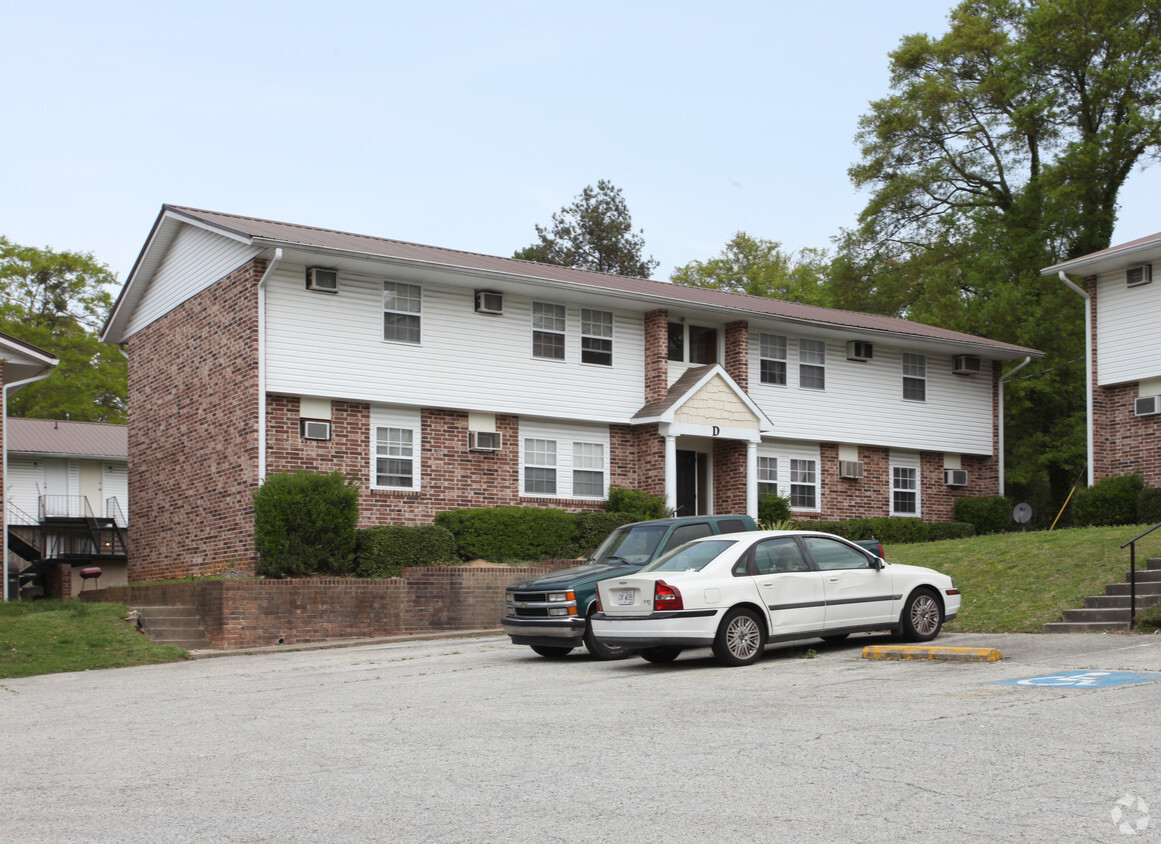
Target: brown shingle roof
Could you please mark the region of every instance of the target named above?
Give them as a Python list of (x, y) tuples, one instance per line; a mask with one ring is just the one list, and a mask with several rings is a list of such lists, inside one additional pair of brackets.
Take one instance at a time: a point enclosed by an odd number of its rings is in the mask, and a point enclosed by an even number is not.
[(23, 418), (8, 418), (7, 423), (7, 450), (11, 453), (21, 453), (127, 460), (127, 427), (123, 425)]

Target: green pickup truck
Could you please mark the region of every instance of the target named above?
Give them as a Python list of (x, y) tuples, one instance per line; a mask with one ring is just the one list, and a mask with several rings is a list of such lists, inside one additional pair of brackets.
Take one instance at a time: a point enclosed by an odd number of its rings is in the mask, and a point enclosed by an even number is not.
[[(702, 536), (758, 530), (758, 526), (749, 515), (704, 515), (637, 522), (619, 527), (610, 534), (583, 566), (554, 572), (506, 588), (506, 613), (500, 625), (514, 644), (530, 646), (538, 655), (553, 658), (563, 657), (582, 644), (597, 659), (619, 659), (629, 655), (628, 648), (604, 644), (594, 639), (588, 619), (596, 610), (596, 584), (600, 581), (634, 573), (654, 559), (686, 542)], [(881, 557), (885, 555), (878, 540), (861, 540), (854, 543)]]
[(552, 573), (506, 588), (506, 613), (501, 625), (514, 644), (531, 646), (537, 654), (547, 657), (562, 657), (583, 643), (591, 654), (600, 659), (617, 659), (630, 655), (626, 648), (601, 644), (593, 639), (588, 619), (595, 611), (597, 582), (634, 573), (660, 555), (695, 538), (718, 534), (757, 530), (754, 520), (746, 515), (709, 515), (637, 522), (619, 527), (604, 540), (584, 566)]

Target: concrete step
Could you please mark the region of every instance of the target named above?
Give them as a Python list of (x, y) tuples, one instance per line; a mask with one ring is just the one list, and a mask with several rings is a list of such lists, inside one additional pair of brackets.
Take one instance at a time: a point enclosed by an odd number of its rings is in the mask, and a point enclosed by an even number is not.
[(1127, 625), (1130, 615), (1128, 607), (1122, 608), (1093, 608), (1064, 610), (1062, 614), (1062, 621), (1068, 623), (1094, 623), (1117, 622), (1124, 621)]
[[(1146, 582), (1144, 583), (1138, 581), (1136, 585), (1136, 592), (1139, 597), (1146, 595), (1161, 595), (1161, 583)], [(1131, 593), (1131, 583), (1123, 583), (1109, 584), (1106, 588), (1106, 595), (1127, 596)]]
[[(1128, 609), (1130, 601), (1130, 596), (1127, 589), (1123, 595), (1106, 595), (1086, 597), (1084, 603), (1085, 608), (1099, 609), (1118, 608)], [(1138, 610), (1154, 605), (1161, 601), (1161, 594), (1143, 594), (1139, 592), (1136, 597)]]
[(196, 608), (191, 606), (165, 607), (136, 607), (138, 628), (158, 644), (172, 644), (188, 650), (197, 649), (207, 649), (212, 646), (206, 637)]
[(1047, 633), (1096, 633), (1110, 631), (1125, 631), (1129, 630), (1128, 620), (1123, 622), (1065, 622), (1047, 623), (1042, 626), (1042, 632)]
[[(1138, 568), (1136, 572), (1136, 579), (1138, 584), (1147, 583), (1161, 583), (1161, 569), (1146, 569)], [(1124, 577), (1125, 582), (1129, 582), (1132, 578), (1132, 572), (1126, 571)]]

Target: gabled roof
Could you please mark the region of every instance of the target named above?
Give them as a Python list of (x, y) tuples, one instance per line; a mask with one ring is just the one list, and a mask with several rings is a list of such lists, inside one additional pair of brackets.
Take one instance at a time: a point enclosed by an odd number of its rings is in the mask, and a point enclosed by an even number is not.
[(760, 316), (817, 326), (845, 329), (958, 346), (1001, 359), (1015, 359), (1026, 355), (1041, 356), (1036, 350), (893, 317), (880, 316), (651, 280), (620, 276), (337, 231), (165, 204), (104, 328), (103, 339), (116, 341), (182, 223), (208, 229), (236, 241), (264, 249), (287, 248), (320, 254), (385, 260), (435, 268), (548, 283), (564, 288), (582, 289), (659, 307), (672, 307), (675, 303), (721, 313), (726, 320)]
[(126, 426), (100, 423), (36, 419), (15, 417), (7, 419), (6, 434), (8, 454), (31, 454), (47, 456), (93, 458), (126, 461), (128, 451), (128, 430)]
[(60, 362), (50, 353), (31, 344), (0, 332), (0, 358), (4, 363), (4, 380), (7, 385), (46, 374)]
[(1120, 244), (1086, 255), (1055, 264), (1041, 270), (1041, 275), (1057, 275), (1060, 271), (1077, 275), (1090, 276), (1118, 269), (1130, 264), (1161, 261), (1161, 233), (1157, 233)]
[(719, 377), (724, 381), (738, 402), (745, 405), (758, 421), (759, 429), (762, 433), (770, 433), (775, 429), (769, 418), (727, 372), (719, 363), (689, 368), (670, 386), (665, 398), (645, 405), (632, 417), (632, 424), (664, 423), (673, 422), (679, 408), (694, 396), (713, 379)]

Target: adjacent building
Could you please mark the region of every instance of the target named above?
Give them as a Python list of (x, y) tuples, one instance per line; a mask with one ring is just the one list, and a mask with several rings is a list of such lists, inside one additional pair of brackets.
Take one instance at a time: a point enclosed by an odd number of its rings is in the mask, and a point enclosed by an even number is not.
[(613, 486), (663, 494), (676, 513), (756, 512), (760, 494), (777, 491), (803, 519), (893, 515), (947, 521), (958, 496), (996, 494), (1000, 487), (998, 396), (1004, 364), (1040, 354), (1034, 350), (902, 320), (504, 258), (170, 205), (163, 207), (103, 331), (105, 341), (123, 345), (129, 357), (129, 462), (133, 540), (129, 569), (134, 580), (206, 574), (254, 565), (251, 495), (266, 474), (304, 468), (353, 475), (359, 482), (362, 524), (424, 524), (442, 510), (515, 504), (579, 510), (599, 508)]

